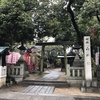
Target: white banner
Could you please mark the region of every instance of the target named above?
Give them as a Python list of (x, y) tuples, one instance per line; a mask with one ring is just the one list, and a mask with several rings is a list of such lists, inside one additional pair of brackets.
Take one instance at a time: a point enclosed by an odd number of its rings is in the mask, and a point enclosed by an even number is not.
[(95, 61), (96, 65), (99, 65), (99, 53), (98, 51), (95, 55)]

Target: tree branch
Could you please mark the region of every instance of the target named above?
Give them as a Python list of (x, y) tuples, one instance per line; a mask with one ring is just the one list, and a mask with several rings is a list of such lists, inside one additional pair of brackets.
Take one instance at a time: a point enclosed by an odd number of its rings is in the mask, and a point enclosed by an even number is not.
[(100, 18), (98, 12), (96, 12), (96, 16), (99, 23), (100, 23)]

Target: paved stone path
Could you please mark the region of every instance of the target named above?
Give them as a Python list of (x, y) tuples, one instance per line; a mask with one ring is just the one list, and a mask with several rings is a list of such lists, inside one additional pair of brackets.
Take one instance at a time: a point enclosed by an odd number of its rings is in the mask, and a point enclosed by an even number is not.
[[(55, 95), (52, 94), (54, 90), (55, 87), (53, 86), (40, 86), (30, 85), (30, 86), (26, 88), (26, 89), (21, 92), (4, 92), (0, 93), (0, 100), (4, 100), (2, 99), (7, 100), (7, 99), (10, 100), (75, 100), (72, 96), (68, 95), (69, 96), (65, 95), (67, 96)], [(57, 80), (61, 74), (61, 72), (57, 71), (51, 71), (50, 73), (46, 75), (39, 79), (40, 80)]]
[(61, 72), (57, 71), (50, 71), (50, 73), (46, 75), (39, 79), (36, 80), (57, 80), (61, 74)]
[[(100, 98), (98, 97), (90, 97), (80, 96), (78, 95), (79, 96), (67, 95), (62, 95), (56, 94), (58, 95), (52, 94), (53, 92), (54, 86), (51, 93), (50, 91), (49, 93), (49, 89), (52, 87), (44, 87), (43, 89), (43, 86), (30, 86), (28, 87), (24, 90), (21, 92), (7, 92), (3, 91), (5, 92), (0, 92), (0, 100), (100, 100)], [(39, 79), (40, 80), (57, 80), (61, 74), (61, 72), (57, 71), (51, 71), (50, 74), (45, 75), (44, 77)], [(44, 92), (48, 91), (47, 92), (47, 93)]]

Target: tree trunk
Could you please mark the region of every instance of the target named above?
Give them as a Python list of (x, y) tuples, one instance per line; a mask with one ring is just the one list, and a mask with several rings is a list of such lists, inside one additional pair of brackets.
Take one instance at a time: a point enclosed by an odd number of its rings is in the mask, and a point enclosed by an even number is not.
[(76, 22), (75, 23), (74, 15), (73, 10), (72, 12), (71, 6), (74, 1), (75, 0), (69, 0), (68, 7), (67, 5), (67, 10), (70, 14), (71, 20), (73, 24), (75, 30), (77, 34), (78, 43), (79, 45), (83, 45), (82, 43), (83, 37), (82, 39), (82, 34), (80, 34), (80, 32)]

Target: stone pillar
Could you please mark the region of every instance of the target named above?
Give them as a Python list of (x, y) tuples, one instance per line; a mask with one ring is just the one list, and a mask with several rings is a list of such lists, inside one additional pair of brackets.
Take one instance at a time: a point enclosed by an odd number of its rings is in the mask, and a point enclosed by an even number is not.
[(21, 55), (21, 56), (17, 63), (16, 62), (16, 66), (20, 66), (20, 75), (23, 77), (21, 78), (25, 78), (29, 76), (29, 73), (27, 64), (23, 57), (23, 55)]
[(85, 70), (85, 80), (88, 81), (92, 81), (92, 74), (91, 61), (91, 54), (90, 41), (90, 36), (84, 36), (84, 58), (85, 62), (84, 60)]
[(64, 57), (65, 69), (65, 74), (67, 74), (67, 55), (66, 50), (66, 46), (65, 45), (63, 46), (64, 50)]
[(90, 36), (85, 36), (84, 39), (84, 58), (85, 62), (84, 60), (85, 70), (85, 80), (82, 81), (82, 85), (81, 88), (80, 88), (82, 92), (86, 92), (91, 93), (93, 92), (96, 93), (100, 92), (98, 85), (98, 84), (97, 80), (92, 80), (92, 74), (91, 61), (91, 54), (90, 41)]
[(43, 67), (44, 59), (44, 50), (45, 46), (43, 44), (41, 52), (41, 62), (40, 71), (40, 75), (43, 71)]

